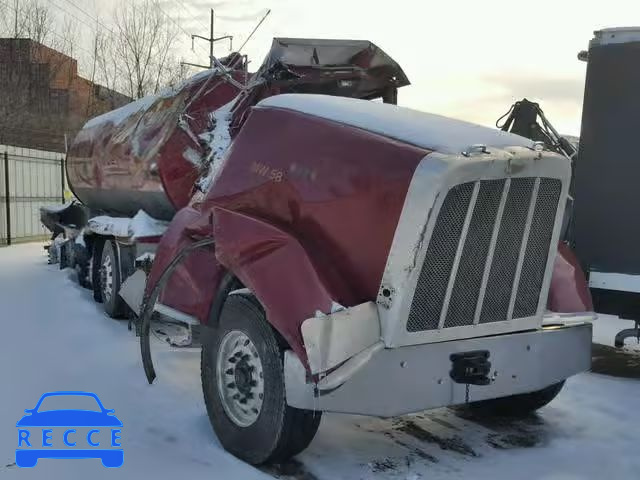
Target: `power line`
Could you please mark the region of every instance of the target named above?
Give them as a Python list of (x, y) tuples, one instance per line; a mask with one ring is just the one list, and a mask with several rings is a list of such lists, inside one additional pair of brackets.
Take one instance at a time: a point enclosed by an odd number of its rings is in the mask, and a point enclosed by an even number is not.
[[(115, 32), (111, 28), (106, 26), (105, 24), (100, 21), (97, 15), (95, 17), (86, 11), (70, 0), (62, 0), (69, 4), (76, 9), (83, 13), (84, 15), (115, 35)], [(54, 6), (60, 7), (53, 3), (53, 0), (49, 0)], [(74, 16), (76, 19), (78, 18)]]
[[(94, 16), (89, 13), (70, 0), (63, 0), (79, 11), (83, 13), (86, 17), (90, 19), (110, 32), (114, 35), (116, 35), (113, 29), (107, 26), (96, 16)], [(67, 10), (58, 5), (51, 0), (49, 0), (49, 3), (71, 16), (80, 22), (83, 23), (78, 17), (72, 14)], [(179, 28), (188, 35), (188, 33), (183, 29), (170, 17), (161, 9), (159, 5), (156, 6), (162, 13), (164, 15)]]
[[(205, 25), (204, 23), (200, 23), (197, 19), (197, 17), (196, 15), (192, 15), (190, 18), (194, 19), (201, 26), (202, 26), (205, 31), (209, 29), (209, 26)], [(186, 4), (181, 0), (177, 0), (187, 11), (188, 9), (188, 8)]]
[[(181, 26), (170, 16), (163, 10), (159, 3), (156, 3), (157, 8), (165, 15), (167, 19), (168, 19), (186, 35), (190, 37), (191, 37), (191, 34), (189, 33)], [(208, 57), (209, 53), (204, 50), (203, 47), (199, 47), (207, 54)]]

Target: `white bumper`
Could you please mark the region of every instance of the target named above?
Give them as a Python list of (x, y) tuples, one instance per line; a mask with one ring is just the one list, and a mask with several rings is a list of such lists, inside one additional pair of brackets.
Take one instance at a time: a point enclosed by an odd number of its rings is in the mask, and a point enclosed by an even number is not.
[(286, 396), (288, 404), (298, 408), (389, 417), (439, 407), (465, 403), (465, 385), (456, 383), (449, 376), (452, 366), (450, 354), (480, 350), (489, 351), (491, 366), (491, 383), (486, 386), (470, 386), (469, 401), (477, 401), (539, 390), (590, 368), (591, 358), (592, 326), (587, 320), (591, 315), (563, 315), (546, 318), (543, 328), (531, 331), (394, 348), (383, 348), (381, 343), (375, 344), (338, 367), (316, 385), (307, 381), (307, 372), (295, 354), (289, 351), (285, 357)]

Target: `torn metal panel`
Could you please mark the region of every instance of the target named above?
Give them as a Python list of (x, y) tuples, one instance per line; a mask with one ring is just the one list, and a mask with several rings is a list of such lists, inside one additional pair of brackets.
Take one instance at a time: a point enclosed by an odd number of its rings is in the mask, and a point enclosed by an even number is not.
[(331, 314), (309, 318), (302, 323), (301, 329), (310, 369), (312, 374), (326, 371), (341, 363), (379, 341), (381, 336), (380, 325), (376, 305), (372, 301), (357, 306), (341, 310)]

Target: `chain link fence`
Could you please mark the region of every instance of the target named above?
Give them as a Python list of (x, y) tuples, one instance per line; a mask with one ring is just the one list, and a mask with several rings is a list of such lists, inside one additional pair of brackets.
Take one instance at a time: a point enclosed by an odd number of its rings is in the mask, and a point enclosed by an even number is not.
[(65, 202), (65, 183), (64, 156), (60, 153), (4, 145), (0, 145), (0, 245), (10, 245), (17, 242), (31, 241), (48, 238), (48, 232), (40, 223), (40, 207), (47, 205), (58, 205)]

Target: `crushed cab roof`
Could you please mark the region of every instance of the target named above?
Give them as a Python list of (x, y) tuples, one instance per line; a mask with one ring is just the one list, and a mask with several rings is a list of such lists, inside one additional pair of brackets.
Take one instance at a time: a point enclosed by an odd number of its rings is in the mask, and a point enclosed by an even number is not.
[(534, 142), (521, 136), (463, 121), (398, 106), (357, 99), (324, 95), (308, 94), (283, 94), (270, 97), (258, 103), (257, 108), (267, 107), (285, 109), (303, 113), (359, 128), (423, 148), (444, 153), (460, 153), (476, 143), (497, 148), (517, 146), (532, 147)]

